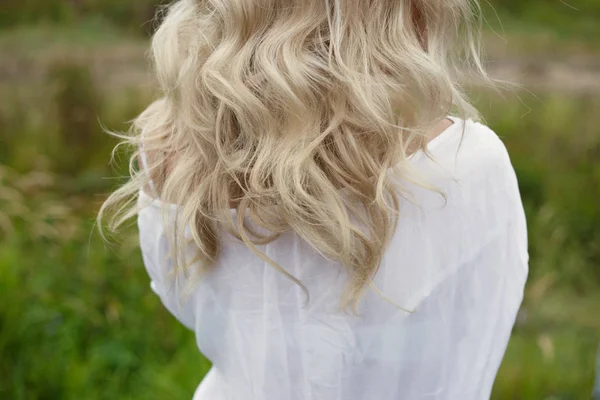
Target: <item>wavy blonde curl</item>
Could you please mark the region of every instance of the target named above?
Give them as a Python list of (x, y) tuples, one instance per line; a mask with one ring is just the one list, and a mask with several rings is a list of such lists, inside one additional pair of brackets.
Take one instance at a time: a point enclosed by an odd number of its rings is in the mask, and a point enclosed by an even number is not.
[[(392, 183), (392, 174), (426, 186), (411, 168), (409, 156), (414, 149), (427, 153), (426, 133), (449, 114), (458, 114), (462, 118), (477, 118), (477, 112), (468, 101), (460, 83), (473, 78), (488, 79), (482, 67), (479, 54), (480, 8), (472, 0), (180, 0), (167, 7), (163, 20), (153, 37), (151, 52), (162, 95), (136, 119), (129, 134), (115, 134), (134, 149), (129, 166), (132, 179), (112, 193), (100, 209), (98, 221), (111, 209), (110, 229), (114, 230), (139, 211), (134, 200), (153, 175), (160, 200), (177, 205), (181, 223), (171, 234), (174, 266), (185, 270), (192, 265), (205, 273), (216, 264), (220, 250), (219, 229), (224, 229), (306, 290), (302, 284), (257, 248), (290, 230), (296, 233), (321, 254), (346, 266), (352, 277), (342, 300), (343, 307), (351, 306), (356, 311), (361, 296), (377, 270), (399, 220), (399, 197), (405, 192)], [(198, 253), (194, 260), (184, 263), (183, 252), (186, 228)], [(135, 166), (140, 147), (150, 154), (149, 175)], [(270, 234), (262, 234), (248, 224), (245, 215)], [(235, 203), (238, 218), (234, 219), (229, 207)]]

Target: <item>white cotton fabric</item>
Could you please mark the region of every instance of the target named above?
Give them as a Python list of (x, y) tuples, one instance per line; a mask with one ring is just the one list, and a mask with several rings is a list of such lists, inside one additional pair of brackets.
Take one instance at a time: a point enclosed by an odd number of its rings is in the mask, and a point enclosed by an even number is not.
[(400, 221), (374, 282), (389, 301), (369, 289), (359, 307), (360, 317), (340, 313), (340, 296), (348, 277), (341, 265), (323, 257), (291, 231), (260, 249), (303, 282), (311, 294), (308, 304), (301, 288), (225, 233), (222, 238), (223, 250), (216, 267), (185, 296), (183, 286), (171, 279), (167, 240), (161, 210), (163, 205), (174, 218), (178, 207), (158, 201), (141, 190), (138, 222), (143, 259), (152, 281), (151, 286), (173, 316), (195, 333), (198, 348), (214, 365), (197, 389), (194, 400), (379, 400), (488, 399), (522, 299), (528, 268), (527, 236), (525, 218), (516, 177), (504, 144), (494, 132), (480, 123), (452, 118), (454, 124), (428, 145), (433, 161), (420, 152), (411, 157), (411, 163), (429, 182), (445, 192), (447, 203), (438, 193), (409, 184), (415, 200), (402, 200)]

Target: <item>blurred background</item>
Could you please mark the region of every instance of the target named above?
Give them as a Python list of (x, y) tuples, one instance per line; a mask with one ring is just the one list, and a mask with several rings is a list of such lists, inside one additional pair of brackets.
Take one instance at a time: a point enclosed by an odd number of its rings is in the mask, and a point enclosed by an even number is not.
[[(114, 164), (108, 164), (115, 141), (101, 129), (120, 130), (148, 104), (155, 92), (146, 57), (149, 36), (156, 24), (151, 22), (158, 0), (0, 0), (0, 399), (189, 399), (209, 365), (196, 351), (193, 334), (175, 322), (151, 291), (137, 245), (135, 221), (108, 245), (103, 242), (94, 227), (94, 216), (105, 195), (126, 176), (127, 154), (118, 151)], [(500, 95), (472, 87), (473, 96), (487, 123), (504, 139), (516, 168), (528, 217), (531, 261), (526, 297), (493, 391), (493, 399), (591, 399), (600, 331), (600, 0), (493, 0), (483, 2), (488, 67), (493, 76), (519, 83), (521, 87)]]

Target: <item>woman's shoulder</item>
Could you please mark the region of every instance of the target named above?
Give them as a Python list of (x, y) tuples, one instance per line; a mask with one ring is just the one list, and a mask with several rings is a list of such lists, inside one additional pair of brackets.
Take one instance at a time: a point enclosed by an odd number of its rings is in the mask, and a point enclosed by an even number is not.
[(414, 202), (420, 205), (430, 213), (443, 221), (449, 217), (449, 213), (474, 216), (472, 221), (475, 225), (485, 219), (483, 215), (493, 213), (499, 216), (509, 213), (508, 204), (520, 204), (520, 197), (516, 174), (506, 146), (501, 137), (491, 128), (481, 122), (453, 118), (454, 124), (429, 144), (428, 154), (421, 153), (414, 160), (413, 166), (418, 180), (407, 184), (401, 179), (401, 187), (406, 188)]
[(422, 153), (416, 161), (421, 167), (432, 170), (435, 172), (450, 175), (453, 179), (470, 180), (488, 179), (495, 174), (504, 175), (507, 171), (512, 172), (513, 168), (507, 148), (501, 137), (492, 128), (481, 122), (470, 119), (465, 120), (455, 117), (451, 117), (453, 124), (445, 131), (431, 141), (428, 147), (429, 157)]

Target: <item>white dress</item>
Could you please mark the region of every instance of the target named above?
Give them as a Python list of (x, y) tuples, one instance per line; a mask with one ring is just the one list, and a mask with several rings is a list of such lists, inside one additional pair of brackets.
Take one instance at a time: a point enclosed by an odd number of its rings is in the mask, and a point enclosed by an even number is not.
[(311, 296), (308, 305), (302, 289), (229, 236), (223, 236), (223, 249), (217, 267), (199, 283), (185, 301), (178, 302), (183, 288), (168, 277), (169, 261), (165, 262), (168, 250), (161, 213), (163, 204), (174, 214), (178, 208), (140, 192), (138, 222), (143, 259), (151, 279), (151, 286), (174, 317), (194, 332), (199, 349), (214, 365), (197, 389), (194, 400), (377, 400), (488, 399), (522, 299), (528, 271), (526, 222), (515, 174), (504, 144), (494, 132), (480, 123), (452, 118), (454, 124), (427, 145), (435, 161), (418, 152), (411, 157), (411, 163), (431, 182), (447, 195), (447, 203), (436, 193), (413, 185), (414, 202), (402, 201), (399, 225), (374, 281), (389, 302), (369, 288), (359, 308), (360, 317), (339, 313), (339, 300), (347, 275), (339, 264), (325, 259), (291, 231), (261, 249), (305, 284)]

